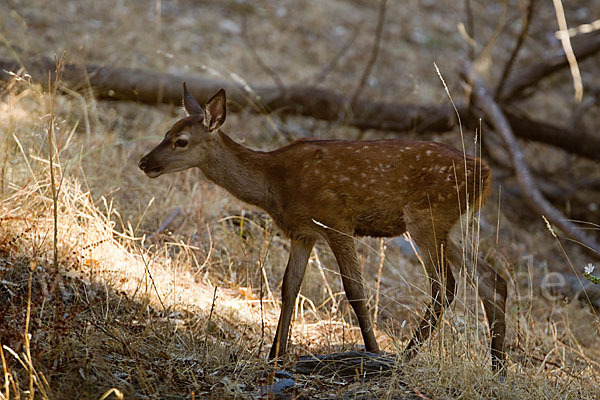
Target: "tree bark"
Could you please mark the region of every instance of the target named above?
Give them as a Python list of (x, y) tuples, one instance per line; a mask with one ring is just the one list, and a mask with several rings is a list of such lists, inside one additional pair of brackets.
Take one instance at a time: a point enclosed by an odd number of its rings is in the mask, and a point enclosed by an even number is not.
[(310, 355), (300, 357), (296, 366), (296, 373), (303, 374), (317, 374), (325, 376), (337, 375), (343, 377), (351, 377), (373, 375), (379, 376), (383, 374), (390, 374), (397, 362), (393, 354), (379, 354), (357, 351), (349, 351), (347, 352), (333, 353), (325, 355)]

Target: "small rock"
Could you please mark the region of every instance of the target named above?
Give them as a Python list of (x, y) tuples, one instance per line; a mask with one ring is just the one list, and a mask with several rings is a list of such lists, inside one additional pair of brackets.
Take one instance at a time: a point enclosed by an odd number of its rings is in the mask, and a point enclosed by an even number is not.
[(260, 393), (260, 396), (263, 396), (267, 394), (277, 394), (288, 389), (294, 387), (295, 383), (294, 379), (286, 378), (279, 381), (273, 384), (263, 388)]
[(232, 20), (228, 19), (224, 19), (219, 22), (219, 29), (224, 33), (234, 34), (237, 35), (241, 33), (241, 29), (239, 25), (235, 22)]
[(281, 18), (286, 16), (287, 15), (287, 11), (286, 7), (282, 6), (279, 6), (276, 10), (275, 14), (276, 14), (277, 17)]
[(291, 372), (284, 370), (279, 370), (275, 373), (275, 377), (278, 378), (280, 378), (293, 379), (293, 375)]

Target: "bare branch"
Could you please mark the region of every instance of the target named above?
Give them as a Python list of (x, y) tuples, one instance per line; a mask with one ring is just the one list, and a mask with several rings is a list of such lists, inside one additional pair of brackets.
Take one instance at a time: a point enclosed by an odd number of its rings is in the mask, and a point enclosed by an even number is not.
[(245, 14), (242, 19), (242, 30), (241, 34), (252, 56), (256, 62), (271, 78), (277, 86), (282, 93), (285, 89), (285, 86), (277, 73), (265, 63), (257, 52), (251, 41), (248, 31), (247, 24), (247, 19)]
[(314, 85), (318, 85), (324, 81), (327, 76), (331, 71), (335, 69), (339, 61), (343, 56), (350, 48), (356, 39), (360, 31), (359, 27), (356, 27), (353, 31), (352, 35), (348, 39), (340, 49), (318, 74), (314, 78), (311, 83)]
[(465, 0), (465, 5), (466, 21), (465, 32), (467, 36), (472, 40), (469, 43), (469, 53), (468, 51), (469, 60), (473, 61), (475, 58), (475, 46), (476, 42), (475, 40), (474, 23), (474, 19), (470, 0)]
[(510, 155), (517, 181), (522, 191), (526, 194), (524, 198), (530, 207), (536, 212), (545, 217), (553, 224), (560, 228), (569, 238), (585, 247), (595, 257), (600, 259), (600, 244), (580, 230), (571, 222), (543, 196), (530, 171), (523, 154), (510, 126), (509, 122), (501, 109), (495, 101), (482, 80), (470, 65), (468, 70), (464, 72), (465, 78), (472, 86), (472, 95), (476, 106), (480, 108), (489, 119), (495, 130), (503, 139)]
[[(564, 68), (569, 65), (567, 58), (563, 50), (558, 54), (554, 54), (549, 56), (543, 60), (521, 70), (512, 78), (508, 79), (504, 86), (503, 95), (498, 99), (503, 102), (507, 102), (520, 94), (526, 89), (533, 86), (546, 77)], [(596, 54), (600, 51), (600, 31), (595, 31), (577, 38), (577, 42), (573, 41), (573, 49), (575, 57), (580, 61)]]
[(535, 8), (536, 0), (529, 0), (529, 2), (525, 13), (522, 12), (522, 21), (521, 30), (519, 36), (507, 63), (505, 65), (496, 89), (495, 94), (496, 99), (500, 97), (506, 80), (511, 72), (512, 67), (523, 44), (527, 36), (534, 9)]
[(370, 57), (366, 65), (358, 85), (357, 86), (351, 99), (352, 108), (356, 104), (360, 96), (370, 74), (373, 66), (374, 65), (378, 55), (382, 37), (385, 17), (386, 4), (387, 0), (380, 0), (380, 3), (378, 15), (378, 20), (376, 29), (376, 33)]
[(582, 130), (576, 130), (558, 127), (543, 121), (535, 120), (529, 117), (522, 112), (512, 108), (504, 110), (506, 116), (514, 133), (521, 138), (544, 143), (561, 148), (569, 152), (583, 156), (592, 159), (600, 160), (600, 155), (596, 154), (600, 149), (600, 137), (587, 133)]

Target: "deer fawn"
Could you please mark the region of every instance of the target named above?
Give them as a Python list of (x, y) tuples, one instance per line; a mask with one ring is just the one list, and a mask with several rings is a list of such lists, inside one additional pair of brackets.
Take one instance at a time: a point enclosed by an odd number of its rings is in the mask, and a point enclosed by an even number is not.
[[(291, 241), (289, 258), (283, 279), (281, 314), (269, 358), (276, 358), (285, 352), (293, 309), (313, 246), (318, 238), (326, 239), (338, 263), (346, 295), (358, 319), (366, 351), (379, 352), (367, 307), (353, 236), (393, 237), (408, 231), (418, 246), (429, 278), (432, 301), (407, 347), (407, 355), (412, 356), (420, 343), (426, 340), (446, 306), (453, 301), (456, 285), (450, 264), (457, 274), (463, 264), (465, 244), (461, 237), (461, 221), (470, 216), (483, 204), (490, 188), (490, 169), (483, 160), (467, 156), (455, 149), (439, 143), (407, 140), (350, 141), (332, 140), (300, 140), (270, 152), (253, 151), (235, 142), (219, 129), (226, 119), (226, 95), (222, 89), (211, 98), (203, 109), (183, 84), (183, 102), (187, 117), (175, 123), (158, 146), (140, 160), (139, 166), (150, 178), (198, 166), (209, 180), (224, 188), (236, 197), (267, 212)], [(481, 257), (468, 274), (474, 279), (483, 303), (491, 334), (492, 367), (496, 371), (503, 369), (504, 357), (506, 282)]]

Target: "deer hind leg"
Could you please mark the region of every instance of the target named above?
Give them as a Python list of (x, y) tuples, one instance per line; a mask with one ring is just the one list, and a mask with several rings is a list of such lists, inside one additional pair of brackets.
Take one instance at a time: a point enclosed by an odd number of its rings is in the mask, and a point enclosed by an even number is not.
[[(491, 339), (491, 347), (492, 369), (496, 372), (504, 373), (505, 355), (504, 346), (506, 326), (505, 317), (505, 309), (507, 294), (507, 285), (505, 280), (480, 256), (473, 257), (472, 253), (476, 247), (472, 245), (471, 238), (465, 241), (458, 232), (461, 228), (457, 225), (453, 229), (449, 246), (449, 253), (450, 261), (457, 269), (467, 265), (467, 274), (476, 288), (479, 296), (483, 303), (486, 317), (489, 326)], [(476, 258), (477, 262), (474, 267), (472, 260)], [(463, 230), (467, 230), (463, 219)]]
[(305, 240), (292, 240), (291, 243), (289, 257), (282, 284), (282, 301), (281, 312), (275, 337), (269, 355), (269, 359), (273, 359), (285, 353), (288, 339), (289, 328), (294, 306), (303, 278), (308, 260), (315, 242), (314, 238)]
[(434, 234), (433, 225), (424, 218), (417, 223), (409, 225), (408, 229), (420, 250), (420, 254), (426, 270), (431, 291), (431, 302), (405, 350), (405, 355), (410, 359), (415, 355), (417, 349), (428, 337), (437, 324), (445, 308), (452, 303), (455, 295), (456, 285), (455, 278), (447, 263), (447, 235), (439, 231), (439, 236)]
[(327, 240), (333, 252), (339, 267), (346, 296), (354, 311), (358, 320), (366, 350), (370, 352), (379, 353), (379, 348), (373, 330), (365, 296), (363, 288), (362, 278), (358, 262), (353, 238), (336, 232), (330, 232), (327, 236)]
[(504, 345), (506, 328), (505, 313), (505, 309), (507, 293), (507, 285), (505, 280), (484, 260), (480, 257), (478, 261), (477, 270), (477, 277), (475, 283), (477, 287), (478, 293), (483, 302), (484, 308), (490, 331), (491, 341), (491, 347), (492, 369), (496, 372), (505, 373), (505, 356)]

